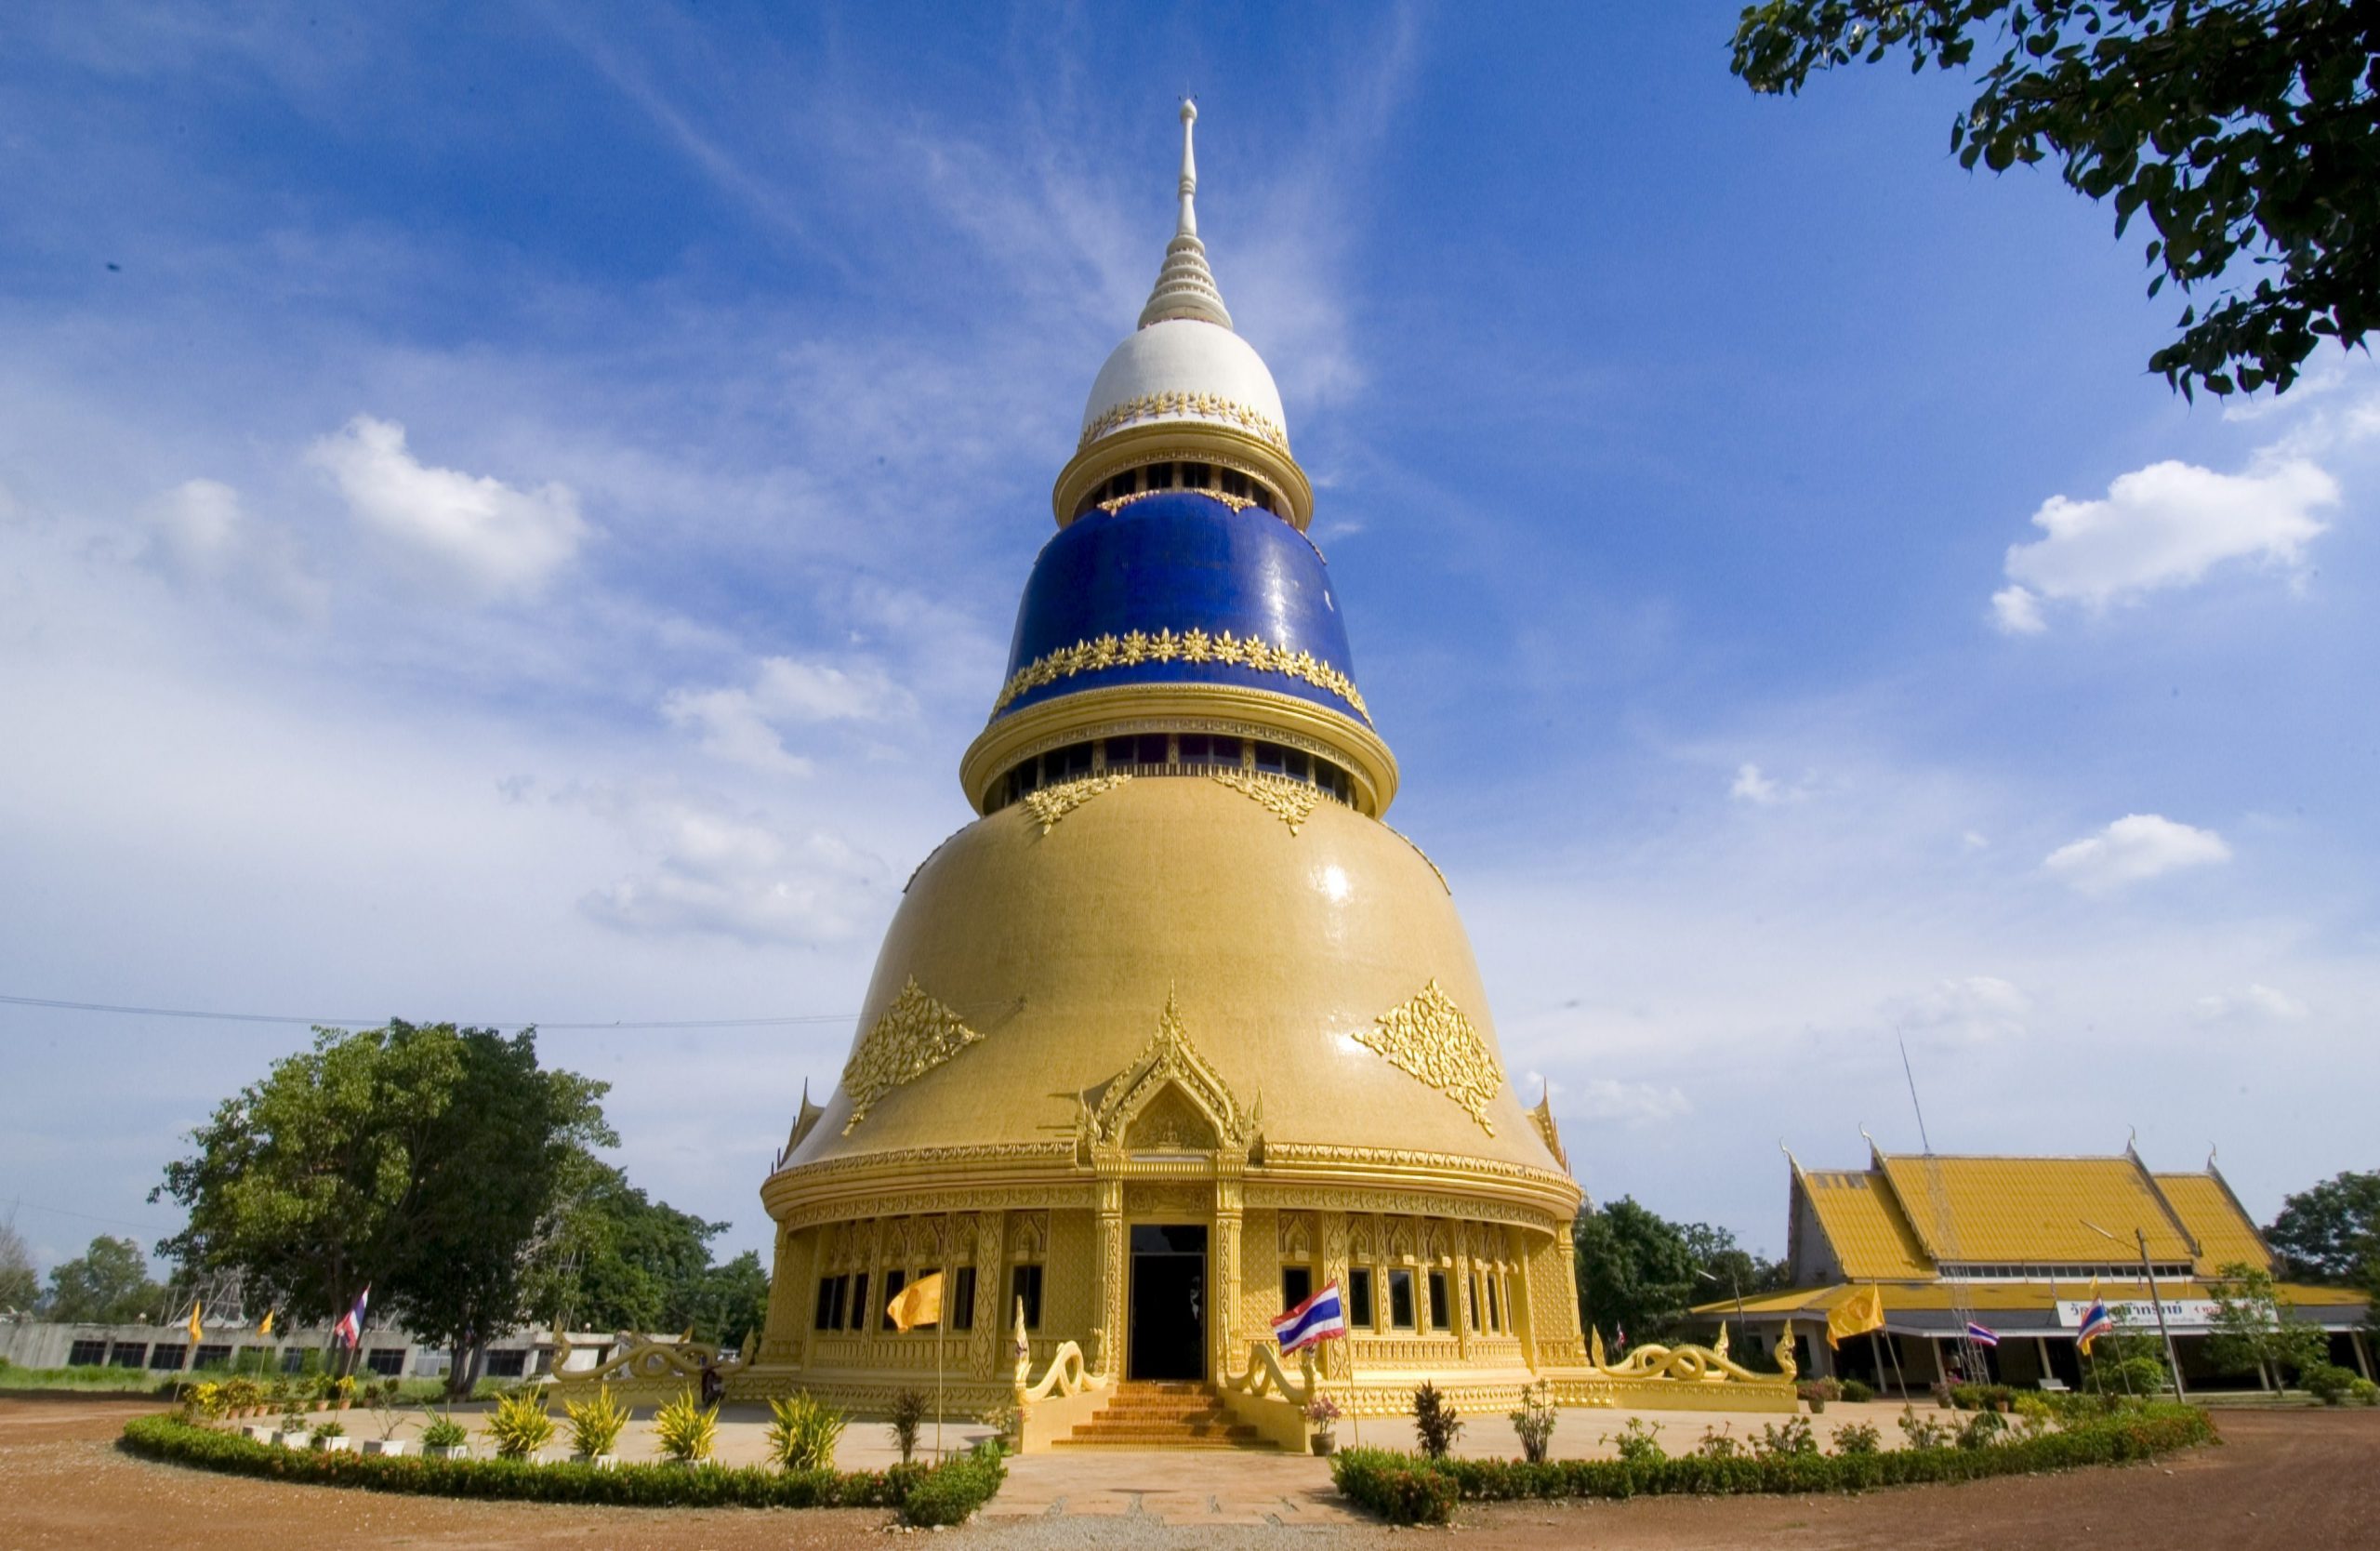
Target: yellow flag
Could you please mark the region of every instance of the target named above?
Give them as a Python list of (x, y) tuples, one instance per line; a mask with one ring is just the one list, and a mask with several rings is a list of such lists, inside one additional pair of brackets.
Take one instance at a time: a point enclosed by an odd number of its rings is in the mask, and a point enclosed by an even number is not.
[(274, 1314), (269, 1309), (259, 1324), (258, 1333), (261, 1335), (270, 1335), (272, 1332)]
[(941, 1321), (944, 1275), (935, 1273), (908, 1285), (887, 1305), (887, 1316), (901, 1332), (919, 1326), (937, 1324)]
[(1872, 1284), (1858, 1291), (1828, 1314), (1827, 1340), (1830, 1347), (1839, 1346), (1840, 1338), (1882, 1328), (1885, 1321), (1880, 1289)]
[(194, 1344), (203, 1338), (203, 1331), (200, 1303), (194, 1301), (188, 1323), (189, 1333)]

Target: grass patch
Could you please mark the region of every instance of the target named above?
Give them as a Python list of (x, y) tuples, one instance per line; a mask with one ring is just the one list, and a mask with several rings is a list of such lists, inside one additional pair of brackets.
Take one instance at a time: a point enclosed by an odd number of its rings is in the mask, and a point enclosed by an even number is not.
[(1342, 1493), (1393, 1523), (1445, 1523), (1458, 1501), (1573, 1498), (1622, 1499), (1638, 1495), (1850, 1492), (1888, 1486), (1974, 1479), (2138, 1461), (2217, 1439), (2212, 1420), (2198, 1408), (2162, 1402), (2109, 1414), (2072, 1417), (2057, 1431), (1976, 1447), (1937, 1447), (1857, 1453), (1783, 1453), (1529, 1463), (1514, 1460), (1438, 1459), (1377, 1449), (1351, 1449), (1332, 1456), (1332, 1477)]
[(626, 1463), (607, 1471), (588, 1465), (513, 1459), (465, 1460), (298, 1452), (164, 1416), (138, 1418), (125, 1427), (119, 1446), (139, 1457), (227, 1473), (288, 1481), (420, 1495), (622, 1506), (893, 1507), (919, 1524), (959, 1523), (996, 1492), (1006, 1472), (996, 1444), (938, 1465), (897, 1465), (882, 1471), (773, 1470), (762, 1467)]

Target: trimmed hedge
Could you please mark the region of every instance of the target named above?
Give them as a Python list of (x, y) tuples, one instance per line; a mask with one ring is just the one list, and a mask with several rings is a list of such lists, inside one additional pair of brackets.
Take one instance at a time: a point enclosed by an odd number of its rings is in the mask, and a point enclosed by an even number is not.
[[(1394, 1523), (1443, 1523), (1457, 1501), (1566, 1498), (1625, 1498), (1641, 1494), (1729, 1494), (1855, 1491), (1887, 1486), (1964, 1480), (2141, 1460), (2216, 1439), (2212, 1420), (2198, 1408), (2162, 1403), (2117, 1415), (2076, 1419), (2058, 1431), (1980, 1448), (1943, 1448), (1847, 1454), (1688, 1455), (1644, 1461), (1577, 1460), (1532, 1464), (1516, 1460), (1438, 1459), (1368, 1448), (1344, 1450), (1332, 1457), (1332, 1478), (1342, 1494)], [(1437, 1490), (1421, 1477), (1435, 1477), (1448, 1490)]]
[(997, 1491), (1006, 1473), (996, 1448), (959, 1456), (938, 1466), (895, 1465), (880, 1472), (780, 1471), (760, 1467), (687, 1466), (671, 1464), (624, 1464), (609, 1470), (586, 1465), (507, 1459), (438, 1459), (293, 1451), (161, 1415), (127, 1423), (119, 1446), (139, 1457), (228, 1473), (304, 1483), (412, 1494), (620, 1506), (896, 1507), (919, 1523), (959, 1523)]

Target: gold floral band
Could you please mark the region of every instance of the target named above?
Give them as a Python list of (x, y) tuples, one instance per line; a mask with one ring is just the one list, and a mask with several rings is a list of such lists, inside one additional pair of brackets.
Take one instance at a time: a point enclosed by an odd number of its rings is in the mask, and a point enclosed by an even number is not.
[(1121, 636), (1108, 634), (1053, 651), (1018, 669), (1000, 690), (992, 713), (996, 719), (1015, 699), (1031, 690), (1082, 673), (1150, 662), (1216, 663), (1284, 675), (1328, 691), (1342, 698), (1369, 726), (1372, 722), (1361, 695), (1347, 675), (1302, 650), (1294, 653), (1254, 636), (1239, 639), (1227, 630), (1211, 634), (1195, 628), (1179, 633), (1167, 630), (1152, 634), (1135, 630)]
[(1289, 444), (1285, 431), (1268, 417), (1250, 407), (1213, 393), (1168, 391), (1140, 396), (1113, 406), (1084, 427), (1078, 446), (1083, 446), (1131, 421), (1171, 416), (1188, 416), (1224, 421), (1251, 433), (1286, 452)]

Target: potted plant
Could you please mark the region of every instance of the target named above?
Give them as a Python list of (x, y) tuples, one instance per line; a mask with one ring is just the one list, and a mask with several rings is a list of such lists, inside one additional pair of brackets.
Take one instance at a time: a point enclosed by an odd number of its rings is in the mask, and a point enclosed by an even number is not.
[(590, 1465), (599, 1469), (609, 1469), (617, 1465), (616, 1441), (630, 1419), (630, 1412), (613, 1399), (607, 1385), (599, 1385), (595, 1398), (582, 1402), (565, 1400), (564, 1409), (570, 1428), (575, 1463)]
[(328, 1397), (337, 1410), (344, 1412), (351, 1408), (357, 1390), (357, 1383), (352, 1375), (342, 1375), (331, 1381), (328, 1389)]
[(499, 1458), (523, 1460), (531, 1458), (552, 1438), (556, 1426), (548, 1411), (548, 1399), (545, 1391), (522, 1388), (498, 1400), (487, 1428)]
[(353, 1440), (346, 1436), (345, 1426), (335, 1419), (322, 1423), (313, 1432), (308, 1441), (308, 1448), (313, 1452), (347, 1452), (351, 1451)]
[(271, 1440), (278, 1446), (302, 1449), (307, 1445), (309, 1434), (301, 1401), (291, 1399)]
[(395, 1384), (374, 1385), (368, 1389), (368, 1401), (380, 1436), (363, 1441), (362, 1453), (398, 1458), (405, 1452), (406, 1441), (394, 1436), (403, 1421), (403, 1413), (395, 1407)]
[(1335, 1450), (1335, 1425), (1342, 1415), (1341, 1410), (1333, 1399), (1327, 1394), (1317, 1392), (1302, 1409), (1302, 1414), (1313, 1429), (1309, 1441), (1312, 1453), (1318, 1456), (1329, 1456)]
[(716, 1444), (718, 1407), (700, 1407), (693, 1391), (689, 1388), (656, 1412), (654, 1420), (654, 1438), (666, 1456), (673, 1462), (690, 1466), (709, 1461)]
[(468, 1431), (448, 1415), (440, 1414), (434, 1416), (419, 1436), (425, 1455), (433, 1459), (468, 1459), (471, 1456)]

